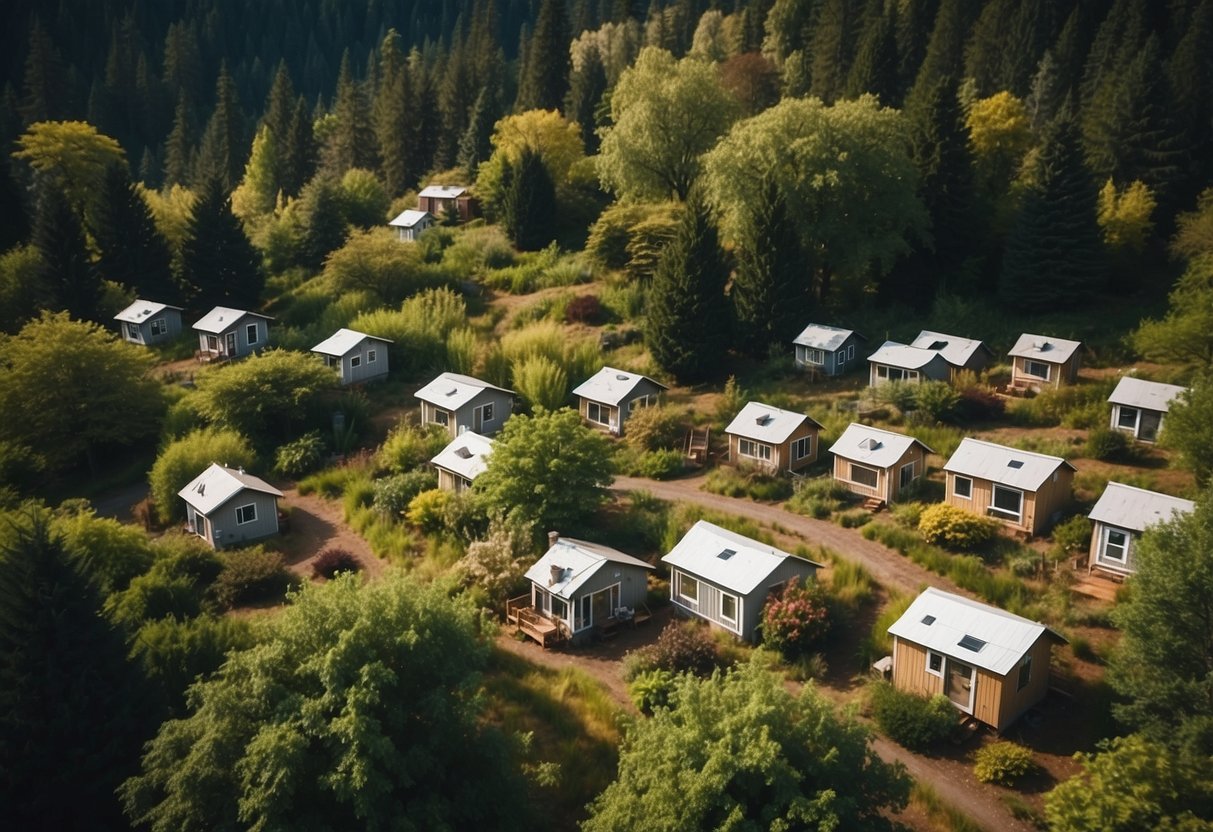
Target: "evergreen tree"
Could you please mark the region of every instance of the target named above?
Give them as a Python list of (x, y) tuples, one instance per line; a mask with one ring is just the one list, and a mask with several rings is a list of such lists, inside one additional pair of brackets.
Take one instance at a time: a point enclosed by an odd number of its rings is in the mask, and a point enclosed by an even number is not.
[(165, 303), (174, 303), (179, 295), (171, 275), (171, 257), (168, 245), (156, 226), (149, 208), (135, 184), (130, 180), (124, 165), (112, 165), (107, 172), (92, 234), (99, 251), (98, 269), (103, 277), (133, 290), (141, 297)]
[(583, 144), (588, 155), (596, 155), (600, 143), (595, 114), (607, 89), (608, 81), (600, 53), (596, 46), (585, 50), (582, 63), (572, 75), (569, 92), (564, 105), (565, 116), (579, 125)]
[(1086, 57), (1081, 86), (1081, 103), (1084, 110), (1098, 96), (1111, 95), (1118, 83), (1120, 72), (1144, 44), (1148, 36), (1147, 23), (1147, 0), (1116, 0), (1099, 26)]
[(29, 216), (24, 201), (22, 191), (15, 180), (7, 163), (0, 162), (0, 252), (7, 252), (14, 246), (26, 240), (30, 230)]
[(873, 0), (858, 42), (855, 58), (847, 78), (845, 97), (856, 98), (865, 93), (871, 93), (878, 97), (883, 106), (897, 106), (900, 102), (901, 89), (898, 73), (898, 59), (895, 22), (891, 12), (886, 12), (882, 0)]
[(766, 358), (774, 345), (787, 345), (807, 320), (811, 298), (810, 283), (814, 269), (808, 261), (809, 254), (800, 246), (797, 228), (791, 219), (786, 201), (775, 178), (769, 176), (764, 179), (746, 226), (746, 234), (739, 244), (737, 267), (730, 294), (734, 317), (736, 341), (746, 353), (757, 358)]
[(645, 330), (646, 342), (655, 361), (680, 381), (689, 382), (702, 381), (718, 371), (729, 341), (729, 311), (724, 291), (729, 271), (719, 244), (718, 234), (704, 199), (696, 190), (689, 196), (676, 238), (665, 248), (655, 272), (649, 294)]
[(230, 191), (240, 179), (244, 164), (244, 148), (249, 145), (244, 134), (243, 114), (240, 107), (236, 86), (224, 61), (221, 65), (216, 85), (216, 104), (199, 145), (197, 161), (194, 167), (193, 178), (195, 186), (204, 185), (212, 179), (218, 179), (225, 191)]
[(25, 123), (62, 119), (69, 101), (65, 81), (66, 75), (61, 57), (50, 37), (38, 18), (34, 17), (31, 25), (25, 63), (20, 111)]
[(556, 110), (561, 107), (569, 87), (569, 44), (571, 39), (564, 0), (543, 0), (529, 45), (519, 88), (519, 110), (536, 109)]
[(1096, 218), (1097, 190), (1083, 161), (1078, 129), (1071, 114), (1065, 111), (1047, 129), (1034, 171), (1033, 182), (1027, 190), (1006, 246), (999, 289), (1003, 300), (1012, 308), (1040, 311), (1055, 309), (1086, 300), (1100, 285), (1102, 270), (1102, 241)]
[(316, 166), (316, 153), (313, 123), (307, 103), (303, 96), (298, 96), (291, 118), (288, 135), (282, 146), (280, 162), (281, 166), (281, 186), (286, 196), (297, 196), (305, 184), (314, 174)]
[(407, 181), (407, 157), (405, 145), (410, 117), (407, 67), (404, 54), (400, 51), (400, 37), (393, 28), (385, 37), (379, 51), (380, 81), (374, 103), (374, 123), (380, 159), (380, 168), (388, 194), (393, 196), (403, 193), (412, 184)]
[(327, 172), (339, 176), (351, 168), (375, 169), (377, 165), (377, 149), (370, 111), (363, 86), (354, 79), (348, 49), (343, 54), (332, 113), (336, 124), (326, 137), (321, 152), (321, 165)]
[(475, 179), (480, 165), (489, 158), (493, 150), (491, 140), (494, 126), (502, 115), (495, 81), (483, 86), (473, 106), (468, 125), (460, 140), (457, 163), (465, 171), (469, 181)]
[(167, 186), (178, 184), (184, 185), (192, 181), (193, 165), (193, 133), (190, 121), (189, 108), (184, 93), (179, 95), (172, 129), (165, 144), (164, 183)]
[(281, 143), (289, 134), (295, 106), (296, 93), (285, 59), (279, 63), (274, 80), (266, 101), (263, 124), (272, 131)]
[(312, 179), (301, 191), (299, 208), (303, 221), (303, 234), (301, 242), (301, 263), (310, 269), (319, 270), (330, 253), (343, 245), (347, 235), (347, 227), (342, 206), (342, 198), (338, 182), (332, 175), (322, 172)]
[(99, 305), (102, 291), (101, 282), (90, 260), (81, 221), (62, 190), (51, 180), (44, 177), (38, 184), (39, 197), (31, 241), (39, 250), (42, 260), (41, 284), (50, 289), (56, 308), (66, 310), (72, 318), (87, 321), (100, 321)]
[(503, 177), (502, 197), (500, 201), (501, 220), (507, 234), (521, 250), (538, 250), (553, 241), (556, 216), (556, 199), (554, 182), (539, 152), (528, 145), (523, 148), (517, 162), (507, 162)]
[(1046, 50), (1040, 61), (1030, 86), (1030, 92), (1025, 102), (1030, 119), (1033, 132), (1039, 135), (1047, 124), (1056, 117), (1070, 92), (1061, 73), (1059, 63), (1055, 60), (1052, 50)]
[(126, 777), (138, 771), (140, 747), (155, 729), (156, 714), (147, 707), (143, 680), (129, 661), (124, 641), (101, 614), (101, 597), (79, 562), (68, 554), (62, 539), (51, 535), (44, 512), (31, 508), (7, 520), (0, 555), (0, 758), (9, 762), (0, 768), (0, 800), (7, 824), (14, 829), (79, 831), (127, 828), (115, 790)]
[(231, 211), (230, 198), (218, 179), (214, 178), (203, 185), (187, 226), (181, 252), (181, 283), (192, 295), (191, 299), (195, 309), (201, 311), (215, 305), (222, 305), (242, 309), (257, 309), (264, 283), (259, 254), (247, 237), (239, 220)]
[[(959, 86), (956, 79), (945, 77), (938, 82), (914, 120), (912, 135), (913, 157), (920, 174), (920, 195), (930, 217), (934, 241), (931, 274), (944, 275), (958, 270), (969, 251), (973, 251), (975, 194), (973, 167), (968, 134), (958, 96)], [(919, 285), (914, 291), (924, 297), (933, 295), (935, 287)]]
[(923, 62), (914, 80), (914, 84), (906, 98), (905, 109), (913, 109), (925, 103), (940, 80), (946, 76), (961, 77), (964, 69), (963, 64), (965, 42), (977, 5), (966, 0), (941, 0)]
[(1203, 0), (1194, 12), (1182, 37), (1173, 52), (1167, 66), (1170, 88), (1174, 94), (1177, 118), (1188, 128), (1194, 169), (1190, 178), (1193, 186), (1181, 190), (1177, 200), (1178, 204), (1190, 204), (1201, 186), (1213, 180), (1213, 98), (1208, 94), (1213, 87), (1213, 35), (1213, 0)]
[(904, 96), (909, 92), (924, 61), (932, 27), (939, 7), (939, 0), (907, 0), (897, 5), (896, 28), (896, 37), (898, 56), (898, 74), (900, 81), (898, 101), (904, 100)]
[(985, 6), (977, 20), (965, 51), (965, 76), (974, 80), (978, 97), (987, 97), (1003, 90), (1022, 96), (1026, 93), (1032, 75), (1042, 54), (1054, 35), (1054, 0), (994, 0)]
[(441, 73), (430, 71), (419, 51), (413, 50), (410, 54), (408, 71), (410, 100), (414, 102), (415, 114), (410, 123), (408, 137), (405, 145), (407, 152), (405, 181), (411, 185), (419, 182), (424, 175), (432, 169), (436, 149), (435, 132), (431, 125), (441, 123), (433, 75)]
[(853, 51), (853, 30), (855, 26), (856, 0), (821, 0), (809, 49), (812, 59), (810, 72), (811, 84), (811, 94), (830, 104), (843, 95), (849, 67), (848, 63)]
[(472, 62), (464, 44), (459, 43), (448, 56), (445, 71), (441, 77), (438, 94), (438, 102), (441, 115), (441, 129), (438, 136), (435, 166), (442, 169), (448, 168), (457, 161), (459, 143), (468, 126), (470, 110), (474, 103), (477, 92), (473, 87), (472, 72)]

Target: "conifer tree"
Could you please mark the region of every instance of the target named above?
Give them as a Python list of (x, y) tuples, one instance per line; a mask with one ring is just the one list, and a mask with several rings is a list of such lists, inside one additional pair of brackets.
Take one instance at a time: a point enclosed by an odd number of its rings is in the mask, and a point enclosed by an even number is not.
[[(955, 271), (973, 248), (975, 195), (973, 165), (968, 134), (958, 96), (959, 86), (955, 78), (945, 77), (938, 82), (913, 120), (912, 139), (913, 157), (920, 174), (920, 195), (930, 217), (933, 237), (933, 273)], [(920, 286), (918, 290), (931, 295), (935, 286)]]
[(322, 172), (310, 181), (301, 191), (299, 206), (303, 221), (303, 236), (301, 242), (301, 256), (302, 264), (314, 270), (319, 270), (328, 255), (343, 245), (347, 235), (347, 225), (344, 215), (339, 184), (333, 175)]
[(512, 163), (507, 162), (508, 173), (503, 173), (503, 188), (500, 203), (501, 220), (506, 231), (517, 247), (523, 250), (538, 250), (553, 241), (556, 216), (556, 197), (553, 179), (538, 151), (529, 146), (523, 148), (518, 160)]
[(440, 116), (433, 76), (420, 52), (415, 49), (410, 53), (408, 65), (409, 95), (415, 109), (414, 115), (410, 122), (406, 147), (405, 181), (411, 185), (418, 182), (432, 168), (436, 147), (434, 132), (431, 125), (439, 123)]
[(289, 132), (295, 105), (296, 94), (287, 63), (283, 60), (279, 63), (266, 103), (263, 124), (271, 130), (280, 142), (284, 141)]
[(74, 320), (100, 321), (101, 282), (90, 260), (81, 221), (63, 191), (50, 178), (44, 177), (37, 185), (39, 195), (32, 236), (32, 241), (41, 254), (42, 265), (41, 284), (49, 288), (56, 308), (66, 310)]
[(388, 193), (394, 196), (402, 193), (412, 184), (407, 181), (407, 158), (405, 144), (410, 116), (408, 104), (409, 91), (405, 55), (400, 51), (400, 35), (393, 29), (388, 32), (379, 50), (380, 80), (373, 106), (374, 123), (380, 159), (380, 169)]
[(501, 117), (498, 89), (496, 82), (491, 82), (482, 87), (472, 108), (468, 125), (460, 140), (457, 163), (465, 171), (469, 180), (475, 180), (479, 166), (491, 156), (493, 150), (491, 140), (494, 126)]
[(925, 55), (905, 102), (905, 109), (910, 110), (920, 106), (929, 98), (933, 90), (941, 79), (948, 76), (961, 77), (963, 71), (964, 45), (977, 5), (966, 0), (941, 0)]
[(217, 304), (240, 309), (257, 309), (264, 281), (259, 254), (247, 237), (239, 220), (232, 212), (230, 198), (217, 177), (203, 185), (187, 226), (181, 252), (181, 283), (192, 295), (193, 309), (201, 311)]
[(564, 0), (543, 0), (527, 52), (527, 57), (519, 87), (519, 110), (537, 109), (558, 110), (562, 105), (569, 86), (569, 44), (571, 39)]
[(865, 93), (871, 93), (878, 97), (883, 106), (897, 106), (900, 102), (901, 91), (898, 73), (898, 59), (895, 22), (891, 12), (885, 11), (882, 0), (873, 0), (866, 15), (864, 27), (859, 38), (856, 54), (847, 77), (845, 97), (856, 98)]
[(164, 185), (169, 186), (177, 184), (186, 184), (192, 181), (193, 165), (193, 136), (189, 108), (184, 92), (178, 97), (172, 129), (165, 144)]
[(283, 145), (281, 155), (281, 186), (286, 196), (297, 196), (305, 184), (314, 174), (316, 166), (316, 151), (313, 130), (313, 122), (307, 102), (302, 95), (297, 98), (290, 122), (289, 133)]
[(1067, 109), (1046, 130), (1031, 185), (1027, 190), (1006, 245), (999, 288), (1001, 297), (1012, 308), (1041, 311), (1081, 301), (1100, 288), (1102, 271), (1103, 245), (1097, 222), (1097, 190), (1083, 161), (1078, 127)]
[(351, 168), (375, 169), (377, 165), (377, 151), (370, 111), (363, 86), (354, 79), (348, 49), (343, 54), (332, 113), (335, 118), (335, 126), (326, 138), (321, 153), (321, 166), (329, 173), (339, 176)]
[(1117, 85), (1120, 71), (1144, 44), (1148, 36), (1147, 23), (1147, 0), (1114, 0), (1111, 8), (1100, 24), (1086, 56), (1081, 85), (1081, 109), (1085, 110), (1097, 96), (1110, 95)]
[(939, 6), (939, 0), (907, 0), (899, 4), (896, 19), (896, 38), (898, 54), (898, 74), (900, 81), (898, 101), (903, 100), (912, 87), (919, 70), (923, 63), (932, 28)]
[(698, 191), (692, 191), (686, 205), (677, 235), (663, 252), (650, 287), (645, 328), (646, 343), (655, 361), (679, 380), (686, 382), (702, 381), (718, 371), (729, 341), (729, 311), (724, 291), (729, 271), (719, 244), (718, 234), (705, 201)]
[(1183, 36), (1175, 48), (1167, 65), (1168, 77), (1174, 96), (1177, 117), (1188, 129), (1194, 168), (1191, 178), (1195, 187), (1184, 189), (1176, 201), (1180, 204), (1190, 204), (1201, 184), (1213, 180), (1213, 99), (1207, 92), (1213, 88), (1213, 21), (1213, 0), (1203, 0), (1193, 12)]
[(172, 278), (170, 249), (157, 228), (149, 208), (136, 186), (130, 179), (124, 165), (112, 165), (107, 172), (93, 230), (93, 237), (99, 251), (98, 266), (101, 276), (135, 291), (141, 297), (165, 303), (173, 303), (177, 300), (178, 290)]
[(1046, 50), (1039, 63), (1030, 86), (1030, 91), (1025, 101), (1033, 132), (1039, 135), (1047, 124), (1055, 118), (1070, 92), (1061, 75), (1060, 67), (1051, 50)]
[(57, 120), (64, 116), (68, 98), (62, 57), (39, 19), (35, 16), (31, 25), (25, 63), (20, 106), (20, 112), (26, 124), (40, 121)]
[(759, 358), (767, 357), (773, 345), (787, 345), (807, 320), (811, 298), (811, 277), (814, 271), (807, 252), (800, 245), (798, 231), (789, 214), (787, 203), (774, 177), (767, 176), (762, 183), (747, 223), (745, 236), (739, 243), (737, 267), (730, 294), (734, 320), (736, 341), (747, 354)]
[(812, 60), (810, 72), (811, 84), (811, 94), (822, 99), (826, 104), (830, 104), (843, 95), (853, 48), (853, 31), (855, 27), (856, 0), (822, 0), (819, 7), (809, 50)]
[(8, 164), (0, 162), (0, 252), (6, 252), (19, 243), (26, 241), (30, 228), (29, 215), (24, 202), (22, 191), (13, 177)]
[(196, 187), (217, 178), (225, 190), (230, 191), (240, 179), (244, 164), (244, 148), (248, 146), (244, 134), (243, 114), (240, 107), (236, 86), (223, 61), (217, 78), (215, 106), (199, 145), (197, 161), (194, 167), (193, 180)]
[(579, 125), (583, 144), (588, 155), (596, 155), (600, 143), (595, 114), (607, 89), (608, 81), (600, 52), (596, 46), (585, 50), (581, 65), (572, 74), (569, 92), (564, 105), (565, 116)]

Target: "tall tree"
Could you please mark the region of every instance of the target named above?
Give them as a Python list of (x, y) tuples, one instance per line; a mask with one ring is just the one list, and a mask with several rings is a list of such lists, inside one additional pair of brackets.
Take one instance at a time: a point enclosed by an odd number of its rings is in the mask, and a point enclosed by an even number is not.
[(949, 76), (962, 78), (965, 40), (979, 5), (968, 0), (941, 0), (923, 61), (916, 75), (913, 86), (906, 97), (906, 108), (911, 109), (919, 106), (925, 102), (940, 79)]
[[(1204, 371), (1190, 387), (1173, 401), (1167, 416), (1163, 439), (1166, 445), (1176, 450), (1184, 467), (1192, 471), (1198, 486), (1207, 487), (1213, 480), (1213, 376), (1206, 363)], [(1207, 672), (1202, 683), (1207, 686), (1213, 684), (1213, 680)], [(1198, 298), (1198, 302), (1208, 303), (1208, 294), (1203, 298)], [(1207, 286), (1208, 263), (1205, 269)], [(1210, 702), (1206, 696), (1206, 707)]]
[(193, 180), (196, 187), (216, 178), (227, 192), (239, 181), (244, 164), (244, 149), (249, 145), (245, 135), (244, 116), (240, 106), (236, 85), (228, 71), (227, 64), (222, 62), (216, 84), (215, 105), (199, 146)]
[(49, 289), (57, 309), (66, 310), (75, 320), (96, 321), (101, 318), (99, 306), (102, 292), (100, 279), (90, 259), (82, 225), (78, 215), (56, 183), (49, 180), (43, 180), (38, 188), (39, 194), (32, 237), (32, 241), (41, 254), (42, 268), (42, 284)]
[(284, 193), (288, 196), (297, 196), (306, 182), (313, 176), (317, 162), (313, 122), (307, 102), (302, 96), (298, 96), (290, 121), (289, 133), (283, 144), (281, 154), (282, 178), (281, 182)]
[(859, 36), (855, 58), (848, 73), (845, 91), (846, 98), (855, 98), (865, 93), (876, 95), (882, 103), (888, 106), (896, 106), (900, 103), (901, 87), (898, 72), (898, 59), (895, 22), (892, 11), (886, 10), (883, 2), (874, 0), (870, 3), (863, 28)]
[(542, 0), (519, 86), (518, 109), (543, 109), (556, 110), (562, 106), (569, 87), (569, 73), (570, 63), (569, 52), (570, 34), (565, 0)]
[(170, 186), (179, 184), (183, 185), (193, 181), (194, 146), (193, 141), (193, 130), (190, 119), (190, 110), (184, 94), (180, 94), (176, 107), (172, 128), (166, 141), (164, 151), (164, 185)]
[(407, 181), (407, 155), (405, 146), (410, 116), (409, 105), (409, 94), (406, 59), (400, 47), (400, 35), (392, 28), (385, 37), (379, 48), (380, 79), (373, 107), (373, 118), (380, 160), (380, 167), (387, 190), (393, 196), (403, 193), (412, 183)]
[(503, 178), (504, 188), (499, 208), (504, 229), (519, 249), (526, 250), (538, 250), (553, 241), (556, 216), (556, 191), (552, 176), (539, 153), (533, 148), (527, 145), (516, 162), (512, 163), (507, 160)]
[(377, 149), (369, 105), (365, 93), (365, 87), (354, 78), (348, 48), (343, 55), (337, 83), (336, 97), (333, 105), (332, 114), (335, 123), (325, 139), (321, 154), (321, 165), (327, 172), (339, 176), (352, 167), (371, 169), (377, 167)]
[(564, 111), (568, 119), (579, 125), (587, 155), (596, 155), (599, 145), (596, 114), (608, 86), (606, 72), (600, 51), (595, 44), (580, 51), (580, 62), (574, 66), (568, 95), (564, 104)]
[(688, 200), (677, 235), (662, 254), (649, 291), (645, 329), (646, 342), (655, 361), (681, 381), (694, 382), (701, 381), (718, 372), (729, 342), (729, 311), (724, 292), (730, 271), (719, 244), (718, 234), (706, 201), (696, 190)]
[(965, 50), (965, 76), (974, 79), (977, 95), (986, 96), (1005, 90), (1020, 96), (1026, 95), (1029, 82), (1041, 56), (1055, 34), (1054, 9), (1058, 4), (1045, 0), (993, 0), (983, 8), (974, 25), (972, 34)]
[(40, 20), (35, 15), (31, 24), (25, 61), (20, 112), (25, 122), (30, 123), (59, 119), (63, 117), (70, 102), (66, 82), (66, 74), (61, 55)]
[(498, 89), (498, 85), (491, 81), (481, 89), (472, 108), (468, 125), (459, 142), (458, 165), (467, 172), (468, 180), (474, 180), (477, 176), (480, 165), (490, 157), (493, 150), (491, 140), (494, 126), (502, 116)]
[(1203, 0), (1192, 15), (1183, 37), (1175, 47), (1167, 66), (1169, 83), (1176, 105), (1176, 116), (1188, 130), (1194, 169), (1190, 178), (1191, 186), (1182, 188), (1176, 202), (1182, 205), (1187, 203), (1200, 187), (1213, 180), (1213, 100), (1206, 92), (1213, 87), (1213, 51), (1207, 47), (1213, 42), (1213, 0)]
[(241, 309), (257, 309), (264, 281), (259, 254), (247, 237), (239, 220), (231, 210), (231, 199), (217, 177), (202, 186), (200, 194), (191, 214), (181, 252), (181, 284), (191, 294), (190, 301), (198, 310), (221, 304)]
[(898, 73), (900, 80), (899, 96), (896, 101), (890, 101), (889, 104), (898, 104), (910, 90), (924, 61), (933, 23), (939, 7), (939, 0), (906, 0), (898, 6), (896, 18), (896, 38), (898, 50)]
[(856, 0), (822, 0), (818, 7), (817, 18), (809, 48), (812, 59), (810, 74), (811, 82), (811, 93), (828, 104), (841, 97), (844, 91), (850, 59), (853, 54), (854, 36), (858, 6)]
[(167, 242), (156, 227), (152, 214), (138, 187), (131, 181), (124, 165), (113, 165), (107, 173), (97, 216), (93, 229), (93, 237), (99, 252), (98, 267), (103, 277), (133, 290), (142, 297), (168, 303), (176, 302), (179, 292), (172, 278), (170, 251)]

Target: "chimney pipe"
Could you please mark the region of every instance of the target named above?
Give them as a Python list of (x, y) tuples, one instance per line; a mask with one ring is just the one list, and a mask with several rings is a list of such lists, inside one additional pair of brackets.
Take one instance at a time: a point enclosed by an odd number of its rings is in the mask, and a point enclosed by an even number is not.
[(559, 542), (560, 536), (559, 531), (552, 530), (547, 533), (548, 539), (549, 548), (553, 547)]
[(550, 577), (549, 586), (554, 585), (562, 580), (564, 568), (553, 564), (550, 568)]

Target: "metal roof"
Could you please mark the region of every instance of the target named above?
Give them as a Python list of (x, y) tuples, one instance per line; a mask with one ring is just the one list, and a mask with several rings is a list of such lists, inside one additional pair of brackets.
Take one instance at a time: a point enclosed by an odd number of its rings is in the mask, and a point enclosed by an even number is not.
[(431, 185), (422, 189), (418, 194), (419, 198), (426, 197), (449, 199), (458, 197), (466, 193), (468, 189), (466, 186), (452, 185)]
[(869, 362), (907, 369), (920, 369), (935, 361), (941, 361), (947, 364), (947, 359), (938, 352), (902, 344), (892, 341), (886, 341), (868, 358)]
[(829, 450), (833, 454), (852, 461), (863, 463), (880, 468), (888, 468), (895, 464), (915, 443), (920, 444), (927, 453), (935, 453), (932, 449), (913, 437), (857, 423), (851, 423)]
[(958, 367), (964, 367), (978, 350), (983, 349), (990, 351), (981, 340), (969, 339), (928, 330), (924, 330), (911, 342), (911, 346), (938, 352), (951, 364)]
[(986, 480), (999, 484), (1032, 492), (1036, 491), (1062, 466), (1073, 468), (1067, 461), (1059, 457), (1021, 450), (972, 438), (964, 438), (944, 467), (945, 471)]
[(136, 299), (133, 303), (114, 316), (115, 320), (132, 323), (141, 323), (166, 309), (181, 311), (182, 308), (148, 300)]
[(554, 545), (527, 570), (525, 577), (558, 597), (571, 600), (580, 588), (601, 569), (609, 564), (619, 564), (653, 570), (650, 564), (606, 546), (570, 538), (560, 537)]
[[(776, 548), (730, 531), (700, 519), (662, 560), (692, 575), (744, 596), (758, 587), (788, 558), (820, 568), (821, 564), (794, 556)], [(719, 556), (727, 549), (735, 553), (723, 559)]]
[(811, 323), (793, 340), (794, 344), (827, 351), (836, 351), (850, 336), (855, 335), (861, 339), (864, 337), (852, 330), (825, 325)]
[(341, 328), (331, 336), (312, 348), (312, 352), (339, 357), (345, 355), (358, 346), (367, 338), (389, 344), (394, 343), (390, 340), (345, 328)]
[(667, 387), (646, 376), (604, 366), (600, 371), (573, 390), (573, 395), (606, 404), (617, 405), (631, 393), (641, 382), (646, 380), (663, 390), (669, 389)]
[(485, 390), (496, 390), (512, 397), (514, 392), (466, 375), (444, 372), (420, 389), (414, 396), (419, 399), (441, 407), (445, 409), (456, 410), (468, 403)]
[[(906, 611), (888, 630), (890, 634), (1003, 677), (1017, 666), (1044, 632), (1064, 643), (1065, 639), (1045, 625), (969, 599), (929, 587), (914, 600)], [(979, 647), (975, 650), (960, 645), (962, 640)]]
[(1081, 342), (1039, 335), (1024, 333), (1019, 338), (1007, 355), (1011, 357), (1024, 357), (1049, 363), (1062, 364), (1068, 361), (1081, 346)]
[(412, 209), (406, 209), (396, 217), (389, 222), (389, 226), (398, 227), (411, 228), (426, 217), (434, 218), (428, 211)]
[(493, 450), (494, 440), (471, 431), (465, 431), (453, 440), (430, 461), (435, 465), (471, 481), (486, 469), (487, 459)]
[(267, 320), (274, 320), (271, 317), (243, 310), (219, 306), (216, 306), (201, 319), (194, 324), (192, 329), (213, 334), (221, 334), (239, 323), (241, 319), (247, 316), (253, 316)]
[(1110, 481), (1089, 515), (1091, 520), (1133, 531), (1140, 532), (1153, 525), (1171, 520), (1175, 516), (1191, 513), (1195, 508), (1193, 501)]
[(1108, 399), (1109, 403), (1136, 407), (1161, 412), (1168, 412), (1170, 403), (1187, 388), (1180, 386), (1143, 380), (1127, 375), (1121, 379)]
[(209, 514), (227, 502), (242, 491), (249, 490), (270, 494), (276, 497), (283, 497), (281, 492), (258, 477), (247, 474), (241, 469), (231, 469), (217, 463), (213, 463), (177, 494), (196, 510), (204, 514)]
[(820, 430), (821, 425), (807, 415), (778, 408), (758, 402), (748, 402), (728, 426), (724, 432), (767, 443), (780, 444), (784, 442), (807, 421)]

